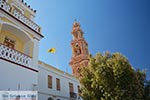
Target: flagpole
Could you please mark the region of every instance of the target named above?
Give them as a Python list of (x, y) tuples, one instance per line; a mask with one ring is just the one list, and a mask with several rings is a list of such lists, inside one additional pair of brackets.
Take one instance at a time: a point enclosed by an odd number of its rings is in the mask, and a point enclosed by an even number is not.
[(56, 67), (59, 69), (58, 58), (57, 53), (56, 51), (55, 56)]
[(58, 69), (59, 68), (58, 65), (58, 58), (56, 53), (57, 53), (55, 48), (51, 48), (47, 50), (49, 51), (48, 52), (55, 54), (54, 55), (54, 62), (57, 64), (55, 65)]

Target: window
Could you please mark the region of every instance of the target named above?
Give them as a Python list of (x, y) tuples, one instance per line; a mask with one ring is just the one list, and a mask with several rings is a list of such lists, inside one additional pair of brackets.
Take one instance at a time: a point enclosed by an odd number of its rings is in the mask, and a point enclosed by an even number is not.
[(48, 88), (51, 88), (52, 90), (52, 76), (48, 75)]
[(78, 91), (78, 94), (82, 93), (81, 92), (79, 84), (77, 87)]
[(70, 93), (73, 93), (74, 92), (73, 83), (69, 83), (69, 89)]
[(60, 79), (58, 78), (56, 78), (56, 88), (59, 92), (60, 90)]
[(15, 41), (7, 37), (5, 37), (4, 44), (6, 46), (10, 48), (14, 49), (15, 43)]
[(55, 100), (51, 97), (50, 97), (46, 100)]
[(77, 71), (78, 74), (79, 72), (80, 74), (81, 70), (78, 66)]

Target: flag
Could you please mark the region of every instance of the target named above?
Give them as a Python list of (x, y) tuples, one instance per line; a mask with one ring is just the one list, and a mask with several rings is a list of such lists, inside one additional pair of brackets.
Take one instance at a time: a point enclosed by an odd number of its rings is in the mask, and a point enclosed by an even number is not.
[(56, 49), (54, 48), (52, 48), (48, 50), (48, 52), (55, 53), (56, 51)]

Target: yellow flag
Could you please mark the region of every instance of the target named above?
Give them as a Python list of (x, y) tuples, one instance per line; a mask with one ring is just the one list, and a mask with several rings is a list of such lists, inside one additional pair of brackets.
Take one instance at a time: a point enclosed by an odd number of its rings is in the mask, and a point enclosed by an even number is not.
[(48, 52), (55, 53), (56, 51), (56, 49), (54, 48), (52, 48), (48, 50)]

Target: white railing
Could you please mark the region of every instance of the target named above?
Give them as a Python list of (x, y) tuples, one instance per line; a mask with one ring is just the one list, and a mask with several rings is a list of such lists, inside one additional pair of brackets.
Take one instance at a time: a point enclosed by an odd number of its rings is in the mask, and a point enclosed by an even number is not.
[(38, 32), (40, 32), (40, 29), (38, 25), (37, 25), (29, 19), (22, 14), (18, 11), (15, 9), (14, 8), (13, 15), (13, 16), (20, 20), (20, 21), (24, 23), (30, 27), (34, 30)]
[(26, 17), (21, 13), (15, 9), (14, 8), (13, 13), (11, 13), (11, 9), (12, 7), (6, 2), (2, 0), (0, 0), (0, 8), (1, 8), (9, 13), (22, 22), (28, 26), (32, 29), (39, 33), (40, 33), (41, 30), (40, 27), (28, 18)]
[(5, 11), (10, 12), (11, 7), (5, 2), (2, 0), (0, 0), (0, 7), (5, 10)]
[(29, 67), (30, 65), (31, 67), (31, 62), (32, 58), (16, 50), (10, 48), (1, 44), (0, 45), (0, 58), (2, 58), (15, 63), (25, 66)]

